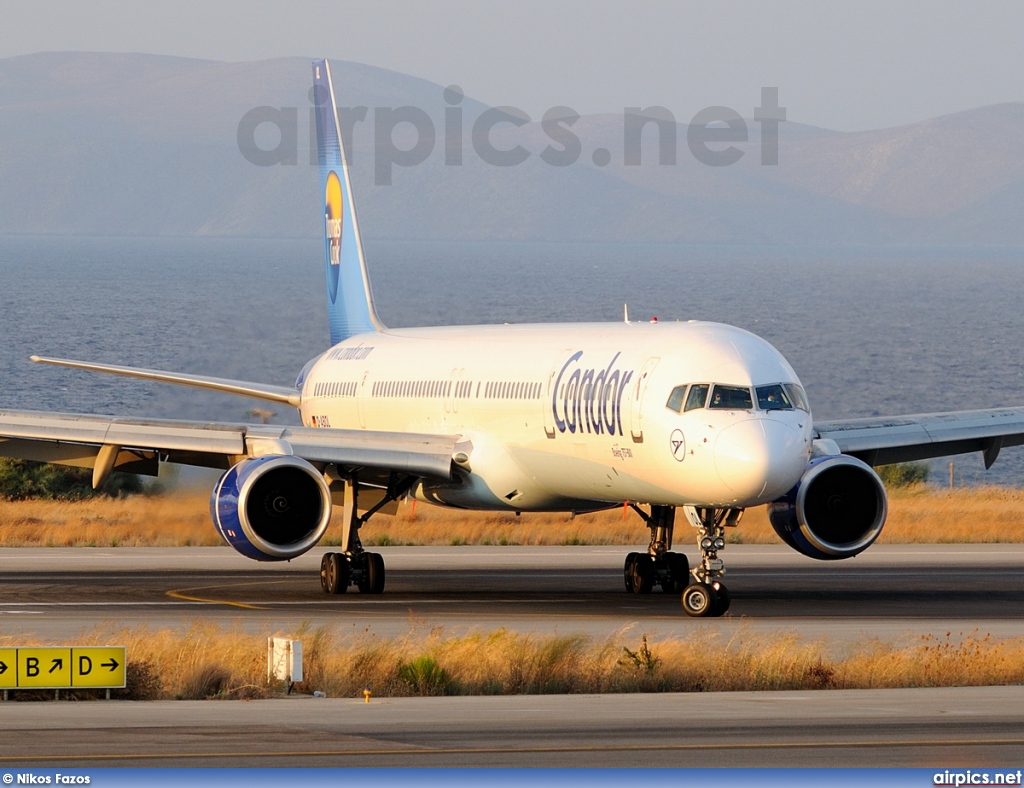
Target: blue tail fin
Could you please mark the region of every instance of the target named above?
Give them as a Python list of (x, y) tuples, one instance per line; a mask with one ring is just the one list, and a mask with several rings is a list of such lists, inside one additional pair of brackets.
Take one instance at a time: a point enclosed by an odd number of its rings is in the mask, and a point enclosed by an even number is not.
[(334, 345), (355, 334), (377, 331), (384, 329), (375, 312), (352, 195), (349, 167), (339, 126), (329, 65), (326, 60), (316, 60), (313, 64), (315, 116), (321, 189), (324, 201), (325, 233), (325, 253), (328, 299), (328, 311), (331, 341)]

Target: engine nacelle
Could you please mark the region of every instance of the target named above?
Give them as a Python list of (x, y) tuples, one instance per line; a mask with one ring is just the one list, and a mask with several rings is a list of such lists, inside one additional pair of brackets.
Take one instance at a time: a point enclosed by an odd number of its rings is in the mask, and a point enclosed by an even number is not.
[(319, 542), (328, 527), (331, 513), (331, 495), (324, 477), (308, 462), (298, 457), (277, 455), (246, 459), (231, 468), (221, 477), (211, 496), (211, 516), (218, 531), (229, 544), (246, 557), (267, 561), (288, 560), (303, 554)]
[(768, 505), (769, 518), (775, 531), (788, 545), (806, 556), (824, 560), (848, 558), (857, 555), (873, 543), (881, 531), (887, 516), (887, 495), (882, 481), (870, 466), (855, 458), (843, 454), (812, 459), (797, 485), (783, 498)]

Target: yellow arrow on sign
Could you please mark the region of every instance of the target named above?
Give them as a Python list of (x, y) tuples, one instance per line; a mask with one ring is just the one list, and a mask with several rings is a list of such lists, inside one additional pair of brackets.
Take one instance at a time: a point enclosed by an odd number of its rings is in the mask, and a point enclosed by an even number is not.
[(17, 687), (17, 649), (11, 648), (0, 649), (0, 689), (14, 688)]
[(122, 647), (76, 647), (71, 650), (72, 687), (122, 688), (126, 687), (126, 648)]
[(71, 686), (71, 648), (18, 648), (17, 653), (17, 688), (67, 688)]

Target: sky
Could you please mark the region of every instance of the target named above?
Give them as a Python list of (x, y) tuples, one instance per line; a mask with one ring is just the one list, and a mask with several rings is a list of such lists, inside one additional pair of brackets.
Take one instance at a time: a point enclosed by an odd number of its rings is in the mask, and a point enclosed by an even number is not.
[(731, 0), (724, 2), (681, 0), (432, 0), (287, 0), (192, 0), (164, 3), (129, 0), (4, 0), (0, 58), (43, 51), (142, 52), (229, 61), (247, 61), (285, 56), (330, 57), (357, 61), (464, 88), (465, 94), (490, 104), (515, 106), (538, 120), (548, 107), (569, 106), (581, 113), (620, 112), (627, 106), (665, 106), (683, 123), (706, 106), (727, 106), (749, 118), (760, 103), (761, 87), (776, 87), (788, 120), (847, 131), (891, 127), (989, 104), (1024, 100), (1024, 3), (1013, 0)]

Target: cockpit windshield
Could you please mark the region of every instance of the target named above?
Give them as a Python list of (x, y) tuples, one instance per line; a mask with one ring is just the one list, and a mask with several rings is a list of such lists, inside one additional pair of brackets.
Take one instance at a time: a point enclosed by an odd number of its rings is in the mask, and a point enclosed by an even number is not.
[(772, 385), (756, 387), (756, 391), (758, 402), (758, 407), (763, 410), (773, 410), (792, 409), (793, 406), (781, 383)]
[(666, 407), (678, 413), (704, 408), (724, 410), (753, 410), (756, 396), (757, 408), (764, 411), (798, 409), (809, 413), (810, 409), (805, 392), (798, 383), (782, 383), (758, 386), (753, 389), (754, 398), (749, 387), (701, 383), (690, 385), (680, 385), (673, 388), (666, 403)]
[(743, 409), (753, 409), (750, 389), (745, 387), (719, 385), (715, 385), (708, 408), (713, 409), (730, 409), (734, 410)]

